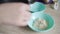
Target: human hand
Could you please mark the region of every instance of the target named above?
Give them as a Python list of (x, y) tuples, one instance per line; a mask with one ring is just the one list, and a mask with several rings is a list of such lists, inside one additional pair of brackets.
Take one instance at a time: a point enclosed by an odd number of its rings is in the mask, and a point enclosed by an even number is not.
[(31, 12), (30, 14), (29, 9), (30, 8), (28, 4), (20, 3), (4, 3), (6, 4), (1, 4), (0, 7), (0, 22), (6, 24), (18, 26), (27, 26), (27, 23), (31, 16)]

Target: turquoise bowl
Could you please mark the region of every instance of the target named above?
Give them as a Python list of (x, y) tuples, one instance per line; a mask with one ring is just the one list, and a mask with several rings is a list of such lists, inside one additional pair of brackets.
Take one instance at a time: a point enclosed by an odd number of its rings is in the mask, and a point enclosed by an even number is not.
[(34, 2), (33, 4), (30, 4), (30, 11), (33, 12), (44, 12), (46, 10), (46, 6), (42, 3), (38, 2)]
[[(43, 13), (35, 12), (37, 13), (32, 13), (32, 17), (31, 18), (28, 22), (28, 26), (33, 30), (37, 32), (46, 32), (52, 29), (54, 25), (54, 21), (52, 17), (50, 15)], [(46, 30), (40, 30), (36, 28), (33, 26), (32, 26), (34, 22), (33, 21), (38, 18), (41, 18), (46, 20), (48, 23), (48, 28), (47, 26)]]

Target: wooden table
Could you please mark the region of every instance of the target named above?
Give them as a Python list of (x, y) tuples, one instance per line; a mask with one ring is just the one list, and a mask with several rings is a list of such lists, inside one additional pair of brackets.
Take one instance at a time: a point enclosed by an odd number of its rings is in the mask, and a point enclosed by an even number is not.
[(30, 29), (26, 27), (22, 28), (14, 26), (2, 24), (0, 24), (0, 34), (59, 34), (60, 32), (60, 11), (59, 10), (57, 11), (53, 9), (52, 9), (47, 6), (45, 13), (49, 14), (54, 18), (55, 22), (55, 26), (51, 31), (45, 32), (35, 32)]

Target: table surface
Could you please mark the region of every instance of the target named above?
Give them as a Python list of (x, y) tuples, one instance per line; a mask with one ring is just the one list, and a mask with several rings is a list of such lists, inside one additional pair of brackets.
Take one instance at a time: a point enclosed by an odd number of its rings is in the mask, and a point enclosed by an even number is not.
[(54, 18), (55, 22), (55, 26), (51, 31), (45, 32), (35, 32), (30, 29), (27, 27), (22, 28), (14, 26), (2, 24), (0, 24), (0, 34), (59, 34), (60, 32), (60, 11), (59, 10), (57, 11), (53, 9), (52, 9), (47, 6), (45, 13), (50, 15)]

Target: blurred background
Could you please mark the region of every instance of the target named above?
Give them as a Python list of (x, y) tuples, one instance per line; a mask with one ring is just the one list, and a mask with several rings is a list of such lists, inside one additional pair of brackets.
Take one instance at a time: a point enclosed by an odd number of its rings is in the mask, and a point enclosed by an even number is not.
[(28, 0), (0, 0), (0, 3), (9, 3), (13, 2), (11, 3), (16, 2), (20, 2), (27, 3), (28, 5)]

